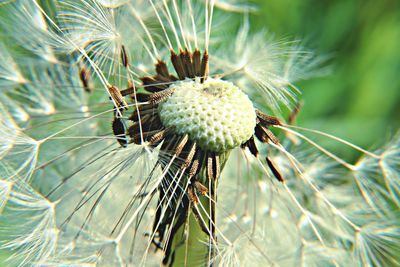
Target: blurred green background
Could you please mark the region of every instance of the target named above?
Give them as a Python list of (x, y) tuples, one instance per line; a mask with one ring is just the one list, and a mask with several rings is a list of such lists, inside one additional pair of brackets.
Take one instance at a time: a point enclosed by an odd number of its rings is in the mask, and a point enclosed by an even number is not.
[[(253, 0), (260, 9), (250, 17), (254, 29), (266, 28), (279, 37), (298, 38), (306, 40), (307, 45), (318, 54), (330, 56), (326, 65), (330, 66), (330, 75), (297, 83), (303, 93), (304, 106), (299, 116), (298, 124), (308, 127), (328, 132), (353, 142), (366, 148), (376, 148), (389, 140), (396, 132), (400, 125), (400, 0), (369, 1), (358, 0)], [(355, 158), (358, 154), (343, 148), (339, 148), (339, 155), (349, 158)], [(335, 144), (327, 143), (328, 147)]]

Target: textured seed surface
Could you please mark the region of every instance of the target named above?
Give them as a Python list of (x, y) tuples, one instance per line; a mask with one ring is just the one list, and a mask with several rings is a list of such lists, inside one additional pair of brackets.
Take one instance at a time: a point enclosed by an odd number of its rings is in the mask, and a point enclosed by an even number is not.
[(222, 152), (234, 148), (247, 141), (253, 135), (256, 122), (256, 114), (253, 106), (247, 95), (242, 92), (238, 87), (231, 83), (223, 80), (209, 78), (203, 84), (198, 81), (187, 80), (175, 83), (169, 87), (175, 89), (173, 95), (166, 101), (159, 105), (159, 112), (162, 123), (167, 127), (171, 126), (175, 126), (175, 132), (182, 135), (188, 134), (190, 140), (197, 142), (200, 147), (207, 151)]

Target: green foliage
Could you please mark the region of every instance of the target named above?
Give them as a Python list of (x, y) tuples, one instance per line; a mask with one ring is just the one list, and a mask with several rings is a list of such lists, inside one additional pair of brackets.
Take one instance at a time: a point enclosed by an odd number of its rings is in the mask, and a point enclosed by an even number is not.
[[(400, 2), (395, 0), (373, 1), (348, 0), (332, 1), (306, 0), (256, 0), (260, 10), (252, 16), (253, 29), (266, 27), (279, 37), (283, 36), (305, 38), (318, 53), (327, 55), (331, 58), (327, 63), (332, 71), (329, 75), (297, 84), (303, 91), (303, 97), (305, 104), (299, 116), (299, 123), (312, 128), (323, 129), (340, 137), (345, 137), (356, 144), (367, 147), (371, 145), (378, 146), (385, 142), (400, 126), (398, 115), (400, 111), (400, 80), (397, 76), (400, 72), (400, 53), (398, 48), (400, 37)], [(342, 156), (353, 157), (357, 155), (347, 153)]]

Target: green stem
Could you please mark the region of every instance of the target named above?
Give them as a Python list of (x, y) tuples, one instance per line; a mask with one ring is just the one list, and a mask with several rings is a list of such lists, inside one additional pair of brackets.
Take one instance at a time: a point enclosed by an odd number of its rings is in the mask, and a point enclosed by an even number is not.
[[(210, 251), (209, 240), (209, 234), (206, 234), (202, 229), (200, 225), (200, 218), (195, 218), (197, 217), (192, 210), (190, 210), (185, 224), (181, 228), (178, 232), (173, 243), (173, 245), (175, 252), (175, 257), (174, 262), (172, 266), (176, 267), (187, 266), (209, 266)], [(209, 212), (209, 205), (208, 201), (205, 197), (201, 197), (201, 203), (206, 211)], [(208, 228), (209, 223), (208, 216), (205, 212), (201, 212), (201, 216)], [(198, 204), (198, 208), (200, 211), (200, 204)]]
[[(207, 196), (198, 195), (199, 200), (198, 204), (191, 203), (186, 221), (178, 231), (173, 241), (172, 245), (174, 252), (174, 260), (171, 266), (176, 267), (181, 267), (186, 266), (190, 267), (195, 266), (211, 266), (213, 261), (216, 243), (216, 238), (209, 233), (215, 233), (215, 208), (217, 188), (217, 183), (218, 179), (210, 182), (207, 176), (207, 171), (205, 167), (199, 175), (198, 180), (208, 187), (209, 191)], [(220, 166), (221, 172), (230, 154), (229, 151), (220, 155)], [(214, 222), (210, 222), (210, 218), (214, 218)], [(209, 201), (211, 197), (214, 201)]]

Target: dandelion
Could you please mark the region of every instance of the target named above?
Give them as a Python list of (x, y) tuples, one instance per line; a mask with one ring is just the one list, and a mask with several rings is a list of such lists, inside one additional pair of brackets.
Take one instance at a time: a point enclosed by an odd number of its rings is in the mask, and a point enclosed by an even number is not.
[[(399, 264), (400, 239), (397, 212), (399, 201), (399, 145), (397, 137), (380, 151), (369, 151), (324, 132), (295, 126), (295, 118), (300, 106), (295, 82), (315, 74), (322, 60), (302, 48), (299, 42), (276, 41), (265, 32), (249, 34), (250, 25), (247, 19), (238, 27), (227, 23), (232, 13), (253, 11), (255, 7), (240, 1), (149, 1), (62, 0), (56, 1), (11, 1), (0, 6), (0, 12), (6, 16), (0, 27), (14, 42), (1, 45), (0, 80), (1, 93), (0, 118), (0, 200), (1, 250), (11, 254), (7, 263), (23, 266), (35, 265), (42, 266), (268, 266), (272, 265), (295, 266), (303, 265), (320, 266), (394, 266)], [(347, 162), (315, 141), (313, 135), (322, 136), (361, 153), (362, 157), (355, 163)]]

